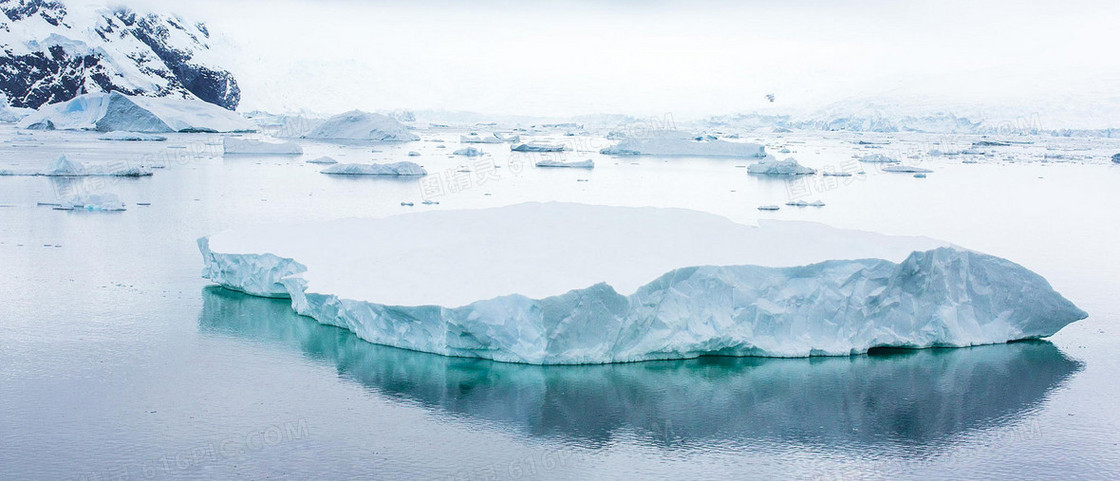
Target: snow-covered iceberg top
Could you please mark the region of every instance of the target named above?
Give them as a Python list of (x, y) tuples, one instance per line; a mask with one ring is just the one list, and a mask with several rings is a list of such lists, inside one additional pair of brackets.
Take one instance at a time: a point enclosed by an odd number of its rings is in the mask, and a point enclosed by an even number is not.
[(698, 157), (727, 157), (764, 158), (766, 154), (763, 146), (753, 143), (731, 142), (706, 136), (697, 136), (687, 132), (675, 131), (660, 131), (644, 137), (633, 137), (624, 139), (618, 144), (601, 150), (601, 154), (615, 155), (689, 156)]
[(22, 128), (49, 130), (70, 130), (123, 131), (147, 133), (182, 132), (247, 132), (256, 130), (255, 125), (238, 114), (212, 104), (198, 100), (133, 96), (113, 92), (84, 94), (68, 101), (43, 106), (39, 110), (23, 119), (19, 124)]
[(306, 134), (305, 138), (324, 140), (335, 140), (391, 142), (417, 141), (419, 137), (398, 121), (385, 115), (355, 110), (331, 117)]
[(237, 138), (233, 137), (223, 137), (223, 152), (227, 155), (300, 155), (304, 152), (299, 145), (293, 142), (270, 142), (262, 140)]
[(1087, 315), (1053, 290), (1043, 278), (1012, 262), (924, 238), (894, 237), (797, 222), (765, 222), (754, 228), (714, 215), (678, 209), (632, 208), (546, 203), (472, 211), (435, 211), (378, 219), (347, 219), (309, 224), (265, 226), (226, 232), (198, 240), (204, 259), (204, 276), (223, 286), (260, 296), (291, 297), (294, 310), (323, 323), (347, 328), (369, 342), (440, 354), (536, 364), (602, 363), (685, 358), (714, 354), (795, 357), (862, 353), (873, 347), (969, 346), (1048, 336)]
[(453, 155), (472, 157), (480, 156), (484, 155), (484, 152), (474, 147), (467, 147), (462, 149), (459, 149), (453, 152)]
[(403, 162), (380, 164), (356, 164), (352, 163), (331, 165), (320, 172), (324, 174), (341, 175), (410, 176), (422, 176), (427, 175), (427, 171), (420, 165), (412, 162), (403, 161)]
[(779, 160), (771, 158), (767, 158), (748, 166), (748, 173), (758, 175), (811, 175), (817, 173), (814, 169), (800, 165), (794, 158), (788, 158), (784, 160)]

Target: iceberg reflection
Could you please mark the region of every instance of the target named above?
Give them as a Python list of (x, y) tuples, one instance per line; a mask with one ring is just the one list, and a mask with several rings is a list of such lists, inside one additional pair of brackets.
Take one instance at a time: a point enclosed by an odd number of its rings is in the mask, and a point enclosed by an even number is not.
[(438, 413), (492, 423), (530, 435), (562, 436), (586, 442), (604, 443), (623, 433), (635, 433), (661, 445), (715, 440), (792, 442), (814, 445), (866, 444), (934, 445), (972, 430), (1007, 425), (1034, 411), (1050, 391), (1081, 369), (1081, 364), (1067, 357), (1049, 342), (1027, 342), (971, 348), (906, 351), (840, 358), (780, 359), (710, 357), (692, 360), (585, 366), (532, 366), (441, 356), (370, 344), (343, 329), (323, 325), (293, 313), (287, 300), (259, 298), (211, 286), (203, 289), (204, 302), (199, 321), (201, 331), (273, 343), (296, 349), (318, 361), (335, 364), (339, 374), (381, 394), (419, 404)]

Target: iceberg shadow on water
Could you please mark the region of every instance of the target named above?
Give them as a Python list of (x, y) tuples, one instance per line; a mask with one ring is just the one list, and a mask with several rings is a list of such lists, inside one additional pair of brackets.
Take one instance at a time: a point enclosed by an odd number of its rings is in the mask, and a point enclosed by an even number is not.
[(867, 446), (928, 454), (927, 447), (947, 447), (974, 431), (1011, 427), (1031, 416), (1050, 393), (1082, 369), (1082, 364), (1069, 358), (1047, 341), (1031, 341), (971, 348), (876, 352), (870, 355), (841, 358), (784, 359), (708, 357), (690, 360), (579, 366), (537, 366), (441, 356), (366, 343), (347, 330), (321, 324), (291, 311), (288, 301), (256, 297), (213, 286), (204, 288), (199, 328), (202, 333), (248, 340), (265, 348), (293, 349), (316, 362), (335, 366), (340, 376), (383, 396), (418, 405), (448, 419), (478, 421), (527, 435), (563, 438), (593, 447), (605, 446), (617, 437), (637, 435), (644, 443), (672, 449), (726, 442), (744, 446), (778, 443), (824, 448)]

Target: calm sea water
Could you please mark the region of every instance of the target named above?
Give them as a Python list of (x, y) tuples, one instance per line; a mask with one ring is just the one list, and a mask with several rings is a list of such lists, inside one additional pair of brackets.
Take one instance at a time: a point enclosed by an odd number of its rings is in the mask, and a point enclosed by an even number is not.
[[(37, 133), (28, 137), (0, 127), (0, 169), (41, 166), (60, 153), (85, 161), (163, 164), (152, 178), (61, 181), (38, 177), (0, 177), (0, 459), (2, 479), (461, 479), (680, 478), (949, 479), (1012, 477), (1111, 479), (1120, 478), (1120, 299), (1119, 166), (1106, 161), (1120, 146), (1108, 141), (1050, 140), (964, 165), (955, 157), (922, 158), (921, 165), (937, 170), (925, 180), (850, 163), (852, 153), (871, 150), (838, 133), (767, 138), (773, 150), (787, 146), (802, 163), (839, 170), (864, 167), (868, 174), (807, 183), (749, 177), (738, 161), (708, 159), (610, 159), (593, 153), (605, 140), (579, 137), (569, 160), (596, 159), (595, 171), (534, 169), (535, 157), (508, 154), (508, 146), (478, 146), (492, 154), (482, 159), (449, 158), (460, 132), (424, 132), (425, 142), (372, 147), (307, 144), (304, 158), (222, 157), (216, 135), (176, 135), (167, 143), (109, 143), (85, 133)], [(194, 239), (227, 228), (286, 220), (386, 215), (421, 210), (505, 205), (530, 200), (559, 200), (606, 204), (679, 206), (715, 212), (745, 222), (759, 217), (819, 221), (840, 227), (936, 237), (1014, 260), (1046, 276), (1054, 287), (1092, 315), (1048, 341), (962, 349), (894, 352), (848, 358), (793, 360), (719, 358), (587, 367), (533, 367), (449, 358), (370, 345), (343, 331), (294, 315), (284, 301), (254, 298), (206, 285)], [(409, 150), (433, 173), (428, 181), (328, 177), (302, 161), (325, 153), (350, 162), (404, 160)], [(63, 212), (37, 205), (69, 192), (105, 189), (119, 194), (130, 206), (122, 213)], [(910, 135), (885, 150), (902, 156), (966, 139)], [(759, 213), (757, 205), (820, 197), (828, 206)], [(1039, 162), (1044, 152), (1093, 158)], [(424, 197), (440, 201), (439, 206), (421, 206)]]

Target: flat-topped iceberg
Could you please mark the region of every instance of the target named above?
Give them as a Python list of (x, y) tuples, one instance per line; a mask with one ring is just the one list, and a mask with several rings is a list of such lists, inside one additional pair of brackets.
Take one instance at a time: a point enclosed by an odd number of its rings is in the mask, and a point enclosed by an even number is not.
[(583, 161), (565, 161), (546, 159), (537, 162), (534, 166), (544, 168), (578, 168), (589, 169), (594, 168), (594, 163), (593, 159), (587, 159)]
[(524, 143), (511, 147), (511, 151), (520, 152), (562, 152), (567, 148), (563, 145), (548, 144), (529, 142), (531, 143)]
[(335, 164), (321, 171), (322, 174), (343, 175), (363, 175), (386, 176), (422, 176), (427, 175), (427, 171), (423, 167), (416, 163), (404, 161), (404, 162), (389, 163), (383, 164), (356, 164), (352, 163), (344, 164)]
[(223, 137), (223, 152), (227, 155), (301, 155), (303, 151), (299, 144), (292, 142), (270, 142), (262, 140), (230, 137)]
[(24, 128), (46, 130), (69, 130), (122, 131), (146, 133), (185, 132), (229, 132), (256, 131), (256, 126), (238, 114), (207, 102), (167, 97), (161, 98), (125, 95), (118, 92), (85, 94), (68, 101), (43, 106), (39, 110), (23, 119), (19, 125)]
[(885, 166), (881, 169), (883, 172), (902, 173), (932, 173), (933, 170), (925, 168), (913, 166), (905, 165), (889, 165)]
[(385, 115), (354, 110), (328, 118), (304, 136), (309, 139), (330, 140), (363, 141), (386, 142), (402, 142), (419, 140), (419, 137), (398, 121)]
[(289, 297), (296, 312), (352, 331), (369, 342), (440, 354), (535, 364), (608, 363), (718, 355), (793, 357), (861, 354), (874, 347), (970, 346), (1049, 336), (1087, 314), (1055, 292), (1043, 278), (1012, 262), (924, 238), (894, 237), (797, 222), (765, 222), (754, 228), (714, 215), (678, 209), (631, 208), (549, 203), (470, 211), (435, 211), (378, 219), (347, 219), (309, 224), (265, 226), (222, 233), (198, 240), (205, 262), (204, 276), (225, 287), (260, 296)]
[(758, 175), (784, 175), (788, 176), (799, 175), (811, 175), (816, 173), (816, 170), (802, 165), (792, 158), (788, 158), (784, 160), (780, 160), (768, 158), (748, 166), (748, 173)]
[(763, 145), (753, 143), (731, 142), (706, 136), (697, 136), (686, 132), (676, 131), (659, 131), (643, 137), (631, 137), (623, 139), (619, 144), (601, 150), (601, 154), (614, 155), (688, 156), (697, 157), (728, 157), (761, 158), (767, 157)]

